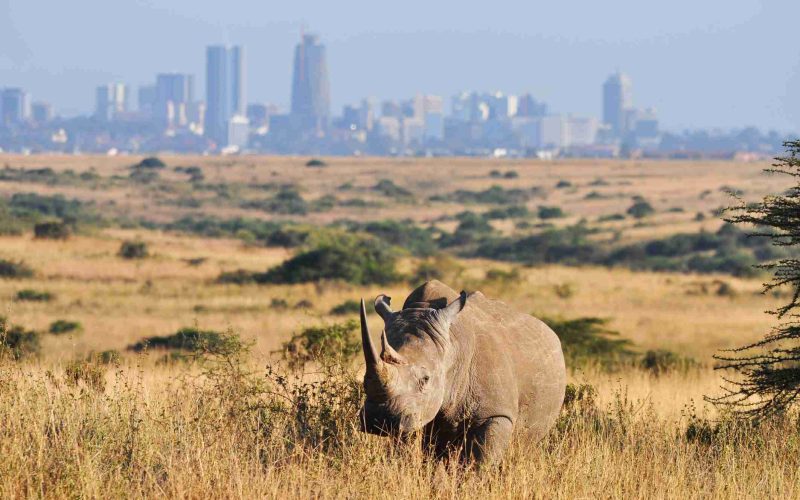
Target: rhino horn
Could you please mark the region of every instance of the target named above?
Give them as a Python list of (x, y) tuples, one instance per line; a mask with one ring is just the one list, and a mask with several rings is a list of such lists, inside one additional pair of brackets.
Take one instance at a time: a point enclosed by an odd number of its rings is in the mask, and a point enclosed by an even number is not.
[(362, 335), (362, 344), (367, 370), (378, 370), (381, 360), (378, 356), (375, 348), (370, 337), (366, 316), (366, 309), (364, 300), (362, 298), (360, 308), (361, 333)]
[(387, 336), (384, 329), (381, 336), (382, 351), (380, 356), (383, 361), (390, 364), (397, 365), (404, 365), (408, 364), (401, 354), (400, 354), (389, 344)]
[(394, 314), (390, 306), (391, 301), (391, 297), (381, 294), (375, 299), (374, 306), (376, 311), (381, 317), (384, 321), (384, 323), (388, 323), (392, 318), (393, 314)]

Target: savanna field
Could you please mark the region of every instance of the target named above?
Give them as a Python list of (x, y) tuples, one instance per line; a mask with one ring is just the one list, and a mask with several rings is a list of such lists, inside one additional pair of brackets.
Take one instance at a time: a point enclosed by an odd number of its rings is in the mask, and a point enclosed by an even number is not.
[[(769, 275), (751, 266), (787, 255), (722, 220), (722, 208), (787, 190), (788, 179), (762, 172), (768, 163), (681, 161), (393, 159), (226, 158), (192, 157), (6, 156), (0, 156), (0, 287), (5, 325), (0, 361), (0, 493), (3, 498), (163, 498), (795, 498), (800, 497), (800, 423), (795, 415), (755, 425), (737, 422), (703, 399), (720, 394), (723, 373), (714, 370), (713, 354), (760, 339), (775, 322), (766, 312), (787, 302), (787, 291), (760, 292)], [(533, 444), (518, 434), (500, 467), (479, 471), (427, 461), (418, 446), (359, 433), (356, 412), (362, 401), (360, 378), (363, 371), (355, 301), (386, 293), (399, 305), (412, 288), (434, 277), (456, 289), (477, 290), (545, 320), (559, 334), (566, 354), (570, 388), (560, 420), (543, 442)], [(381, 320), (370, 308), (371, 332), (380, 332)]]

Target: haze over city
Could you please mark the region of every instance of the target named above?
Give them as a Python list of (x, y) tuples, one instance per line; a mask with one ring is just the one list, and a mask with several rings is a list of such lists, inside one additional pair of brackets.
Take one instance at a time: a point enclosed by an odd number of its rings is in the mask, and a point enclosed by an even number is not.
[(196, 74), (198, 96), (204, 94), (204, 46), (220, 43), (239, 44), (247, 48), (248, 99), (289, 107), (291, 80), (292, 50), (303, 28), (320, 34), (328, 50), (332, 110), (372, 95), (381, 99), (402, 98), (420, 93), (450, 96), (467, 89), (531, 94), (548, 103), (553, 112), (600, 116), (599, 86), (615, 68), (627, 72), (635, 83), (635, 105), (656, 107), (663, 129), (754, 126), (786, 132), (796, 131), (800, 122), (800, 78), (790, 22), (800, 13), (800, 6), (792, 2), (674, 2), (651, 6), (632, 1), (518, 4), (502, 1), (487, 5), (459, 2), (408, 2), (394, 8), (357, 2), (306, 2), (291, 5), (259, 5), (235, 0), (222, 4), (200, 4), (186, 1), (113, 3), (89, 0), (79, 5), (36, 1), (4, 0), (0, 4), (0, 86), (24, 87), (34, 98), (51, 102), (60, 116), (92, 113), (95, 86), (105, 81), (123, 81), (135, 86), (149, 82), (158, 71)]

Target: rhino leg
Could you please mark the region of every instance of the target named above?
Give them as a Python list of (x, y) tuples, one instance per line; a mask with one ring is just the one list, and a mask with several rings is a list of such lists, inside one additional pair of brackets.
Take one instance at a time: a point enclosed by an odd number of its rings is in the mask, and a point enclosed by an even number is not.
[(470, 429), (467, 438), (465, 450), (465, 458), (469, 461), (481, 465), (492, 464), (500, 461), (509, 445), (513, 429), (513, 422), (507, 417), (500, 416), (487, 419), (482, 423)]

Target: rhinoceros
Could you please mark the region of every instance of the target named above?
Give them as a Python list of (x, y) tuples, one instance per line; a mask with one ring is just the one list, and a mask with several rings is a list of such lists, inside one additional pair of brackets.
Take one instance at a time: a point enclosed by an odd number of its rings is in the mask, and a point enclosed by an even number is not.
[(373, 343), (367, 323), (366, 309), (362, 298), (360, 314), (363, 350), (366, 363), (364, 382), (366, 399), (360, 413), (361, 431), (381, 435), (405, 436), (423, 430), (423, 446), (441, 459), (457, 451), (461, 459), (468, 462), (490, 463), (502, 458), (514, 431), (524, 431), (534, 440), (542, 438), (556, 421), (564, 398), (566, 374), (561, 344), (555, 333), (543, 322), (529, 315), (515, 311), (501, 301), (487, 298), (480, 292), (460, 294), (436, 280), (425, 283), (411, 293), (400, 311), (392, 312), (389, 296), (379, 295), (373, 305), (385, 324), (380, 341), (380, 352)]

